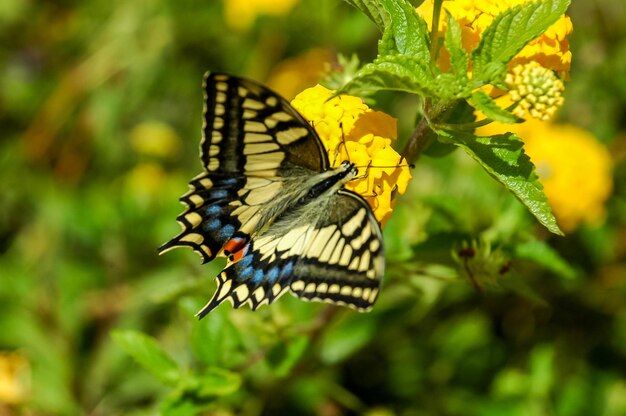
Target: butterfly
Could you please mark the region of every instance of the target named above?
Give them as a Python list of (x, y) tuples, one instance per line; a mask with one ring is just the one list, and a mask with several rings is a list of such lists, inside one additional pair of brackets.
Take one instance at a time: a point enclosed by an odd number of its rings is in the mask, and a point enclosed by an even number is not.
[(369, 205), (360, 195), (344, 188), (345, 184), (357, 177), (359, 169), (349, 161), (344, 161), (336, 168), (331, 167), (327, 153), (315, 130), (284, 98), (254, 81), (221, 73), (207, 73), (204, 78), (205, 108), (200, 154), (203, 171), (189, 182), (189, 191), (179, 199), (187, 208), (177, 219), (183, 231), (158, 249), (160, 254), (177, 247), (190, 247), (200, 255), (205, 263), (219, 256), (228, 257), (228, 264), (217, 277), (217, 288), (211, 299), (197, 314), (201, 319), (225, 300), (230, 300), (236, 309), (247, 303), (254, 311), (261, 305), (271, 303), (288, 291), (303, 300), (322, 301), (348, 306), (361, 311), (369, 310), (376, 300), (384, 273), (383, 241), (380, 227)]

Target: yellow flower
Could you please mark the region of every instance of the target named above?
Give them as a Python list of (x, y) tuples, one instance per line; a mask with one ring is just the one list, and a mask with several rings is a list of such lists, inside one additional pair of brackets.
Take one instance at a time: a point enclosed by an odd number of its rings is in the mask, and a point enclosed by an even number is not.
[(30, 390), (30, 366), (28, 360), (21, 354), (14, 352), (0, 352), (0, 403), (17, 404), (24, 401)]
[(143, 122), (134, 127), (130, 133), (130, 141), (132, 147), (137, 153), (164, 158), (171, 157), (179, 153), (181, 145), (181, 140), (174, 130), (168, 125), (164, 123), (151, 121), (152, 122)]
[[(543, 34), (525, 46), (510, 63), (510, 67), (531, 62), (537, 62), (546, 68), (556, 71), (562, 78), (567, 79), (569, 74), (571, 59), (571, 54), (567, 37), (574, 30), (568, 16), (564, 15)], [(462, 29), (463, 46), (469, 51), (476, 46), (483, 32), (492, 22), (497, 15), (510, 8), (528, 2), (532, 0), (456, 0), (444, 2), (442, 8), (449, 11), (454, 18), (458, 21)], [(433, 0), (425, 0), (417, 9), (418, 13), (425, 19), (429, 27), (432, 28), (432, 22)], [(441, 37), (445, 33), (446, 23), (446, 14), (442, 11), (440, 17), (439, 30)], [(443, 50), (441, 59), (445, 62), (447, 56)]]
[(267, 85), (282, 96), (291, 99), (300, 91), (317, 84), (326, 69), (328, 62), (332, 59), (332, 55), (329, 50), (323, 49), (311, 49), (303, 54), (283, 61), (276, 65), (268, 77)]
[(370, 205), (378, 221), (383, 224), (387, 221), (395, 204), (394, 198), (396, 191), (401, 194), (405, 192), (411, 176), (407, 163), (391, 146), (392, 141), (397, 138), (396, 119), (384, 113), (371, 110), (360, 98), (346, 95), (342, 95), (328, 100), (334, 92), (319, 85), (300, 92), (291, 103), (315, 129), (327, 150), (332, 167), (337, 167), (344, 159), (356, 164), (359, 168), (360, 175), (365, 174), (364, 178), (355, 180), (347, 184), (346, 188), (358, 193), (364, 197)]
[(552, 118), (557, 110), (563, 103), (563, 98), (560, 93), (564, 90), (563, 83), (556, 77), (552, 71), (541, 66), (536, 62), (529, 62), (531, 63), (516, 66), (506, 77), (505, 81), (508, 87), (511, 100), (518, 103), (512, 112), (520, 118), (525, 118), (527, 114), (534, 118), (546, 121)]
[(612, 190), (612, 163), (611, 156), (607, 149), (588, 132), (572, 125), (562, 125), (531, 119), (524, 123), (515, 125), (491, 125), (481, 128), (477, 133), (484, 135), (497, 134), (507, 130), (517, 134), (525, 141), (525, 150), (535, 165), (545, 193), (563, 231), (573, 231), (581, 222), (592, 223), (600, 221), (604, 215), (604, 205)]
[(245, 30), (251, 26), (259, 15), (266, 15), (279, 16), (288, 13), (299, 0), (225, 0), (224, 7), (226, 21), (228, 25), (236, 29)]
[(158, 164), (152, 163), (139, 163), (131, 170), (126, 174), (126, 187), (129, 193), (137, 198), (145, 199), (157, 196), (162, 189), (166, 178), (166, 174), (162, 167)]

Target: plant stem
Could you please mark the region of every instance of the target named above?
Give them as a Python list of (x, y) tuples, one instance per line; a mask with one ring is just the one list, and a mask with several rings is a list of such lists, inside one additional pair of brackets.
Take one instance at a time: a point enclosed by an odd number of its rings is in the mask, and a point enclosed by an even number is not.
[(429, 128), (429, 124), (427, 118), (424, 116), (417, 125), (404, 149), (403, 148), (402, 156), (409, 164), (417, 162), (417, 160), (422, 151), (426, 148), (430, 141), (427, 139), (426, 135), (430, 129)]
[(448, 107), (443, 105), (438, 105), (432, 106), (429, 100), (424, 104), (423, 117), (417, 125), (404, 149), (403, 148), (402, 156), (409, 164), (416, 163), (422, 152), (431, 144), (434, 139), (432, 134), (431, 121), (440, 116)]

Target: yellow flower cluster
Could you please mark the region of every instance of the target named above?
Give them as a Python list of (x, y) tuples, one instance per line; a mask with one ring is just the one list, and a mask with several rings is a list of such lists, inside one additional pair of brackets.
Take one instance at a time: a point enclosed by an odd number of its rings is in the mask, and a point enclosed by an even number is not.
[(612, 163), (611, 156), (607, 149), (588, 132), (572, 125), (561, 125), (533, 119), (521, 124), (511, 125), (491, 125), (481, 128), (477, 133), (483, 135), (497, 134), (509, 130), (514, 132), (524, 139), (526, 152), (536, 166), (539, 177), (559, 224), (564, 231), (573, 231), (581, 222), (592, 223), (602, 220), (604, 213), (604, 205), (612, 190)]
[(299, 0), (225, 0), (224, 4), (225, 18), (228, 25), (236, 29), (245, 30), (251, 26), (259, 15), (266, 15), (279, 16), (288, 13)]
[[(556, 71), (561, 77), (567, 79), (570, 70), (571, 54), (567, 37), (573, 30), (571, 22), (568, 16), (563, 16), (543, 34), (525, 46), (511, 62), (511, 68), (523, 64), (534, 61), (549, 69)], [(482, 34), (497, 15), (512, 7), (531, 1), (532, 0), (457, 0), (453, 1), (444, 1), (442, 8), (448, 11), (459, 23), (462, 29), (463, 46), (469, 51), (477, 45)], [(433, 0), (425, 0), (417, 9), (418, 13), (425, 19), (429, 27), (432, 28), (432, 14), (434, 4)], [(446, 14), (442, 11), (439, 24), (439, 30), (442, 37), (446, 27)]]
[(359, 175), (366, 174), (364, 178), (347, 183), (346, 188), (358, 193), (364, 197), (370, 205), (378, 221), (383, 224), (387, 221), (395, 204), (394, 196), (396, 191), (401, 194), (405, 192), (411, 176), (407, 163), (391, 146), (392, 141), (397, 138), (396, 119), (384, 113), (371, 110), (360, 98), (346, 95), (342, 95), (328, 100), (334, 92), (319, 85), (300, 92), (291, 103), (315, 129), (327, 150), (333, 167), (337, 167), (344, 159), (356, 164), (359, 169)]
[(564, 100), (561, 94), (564, 89), (563, 83), (555, 76), (554, 72), (541, 66), (536, 62), (531, 62), (526, 64), (516, 66), (511, 72), (507, 74), (505, 82), (509, 88), (510, 97), (513, 102), (517, 102), (517, 105), (512, 112), (520, 118), (525, 118), (528, 113), (533, 118), (547, 121), (553, 117), (557, 109), (562, 105)]

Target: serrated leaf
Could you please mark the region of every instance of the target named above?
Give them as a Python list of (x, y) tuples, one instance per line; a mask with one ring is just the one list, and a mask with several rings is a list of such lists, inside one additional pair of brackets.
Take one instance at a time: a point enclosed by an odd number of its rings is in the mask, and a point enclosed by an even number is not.
[(529, 42), (543, 33), (565, 13), (569, 4), (569, 0), (543, 0), (535, 2), (524, 3), (510, 9), (498, 15), (484, 32), (478, 44), (472, 53), (473, 77), (488, 83), (501, 77), (506, 70), (508, 62)]
[(473, 106), (484, 114), (488, 118), (495, 121), (508, 124), (518, 123), (522, 120), (507, 110), (500, 107), (498, 105), (492, 98), (482, 91), (475, 91), (468, 101)]
[(473, 158), (491, 175), (512, 192), (547, 229), (556, 234), (564, 235), (557, 224), (540, 182), (535, 172), (535, 168), (530, 159), (524, 152), (523, 143), (513, 132), (500, 135), (485, 137), (478, 137), (463, 135), (455, 136), (455, 144), (463, 149)]
[(143, 367), (149, 371), (165, 383), (172, 385), (177, 384), (181, 376), (180, 369), (174, 360), (166, 353), (161, 348), (154, 338), (145, 334), (136, 331), (128, 330), (123, 331), (118, 330), (111, 333), (112, 337), (117, 344), (121, 347)]
[(382, 37), (378, 42), (378, 56), (386, 56), (393, 55), (398, 53), (395, 42), (393, 32), (391, 28), (386, 28), (383, 33)]
[(395, 44), (398, 53), (414, 58), (419, 59), (425, 64), (429, 64), (430, 60), (430, 46), (428, 29), (426, 23), (421, 16), (419, 16), (414, 7), (407, 0), (379, 0), (390, 17), (390, 26), (392, 31)]
[(451, 72), (456, 75), (460, 80), (467, 81), (468, 64), (469, 58), (467, 53), (462, 44), (462, 31), (460, 26), (448, 11), (446, 11), (447, 17), (447, 28), (444, 40), (444, 44), (450, 56)]
[(432, 76), (428, 68), (418, 60), (398, 55), (394, 56), (388, 56), (376, 59), (374, 62), (364, 65), (350, 81), (335, 94), (344, 94), (342, 93), (357, 95), (364, 93), (373, 92), (381, 90), (394, 90), (407, 92), (420, 95), (425, 95), (432, 94)]
[(564, 259), (560, 255), (560, 254), (545, 242), (537, 240), (532, 240), (516, 245), (514, 248), (513, 253), (515, 257), (531, 261), (544, 267), (560, 276), (568, 279), (572, 279), (576, 278), (578, 274), (574, 268)]
[(375, 23), (380, 30), (383, 31), (387, 28), (390, 22), (390, 18), (388, 14), (385, 10), (380, 0), (344, 0), (349, 4), (358, 9), (362, 12)]

